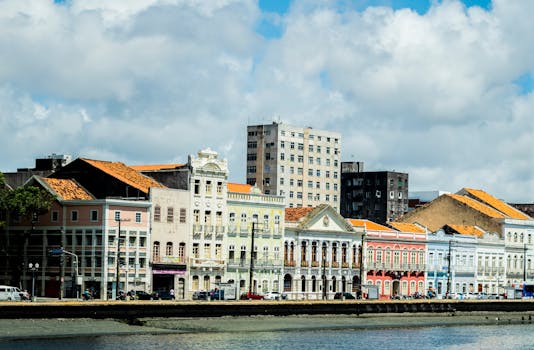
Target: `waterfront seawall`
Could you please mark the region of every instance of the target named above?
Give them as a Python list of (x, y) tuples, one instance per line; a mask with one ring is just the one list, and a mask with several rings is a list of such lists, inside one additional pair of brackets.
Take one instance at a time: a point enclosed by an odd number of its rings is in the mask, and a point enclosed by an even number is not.
[(156, 317), (209, 317), (266, 315), (277, 316), (302, 315), (354, 315), (392, 313), (443, 313), (466, 312), (521, 312), (534, 311), (534, 300), (457, 301), (439, 300), (379, 301), (358, 301), (345, 301), (235, 301), (187, 302), (137, 301), (109, 302), (40, 302), (32, 303), (20, 302), (0, 303), (0, 318), (7, 319), (72, 318), (115, 319), (134, 320), (139, 318)]

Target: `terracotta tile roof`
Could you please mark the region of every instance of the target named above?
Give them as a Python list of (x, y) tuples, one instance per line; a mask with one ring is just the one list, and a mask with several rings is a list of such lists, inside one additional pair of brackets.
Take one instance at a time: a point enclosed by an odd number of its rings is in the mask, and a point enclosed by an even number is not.
[(450, 224), (446, 226), (448, 226), (460, 234), (478, 236), (476, 237), (481, 237), (484, 235), (484, 231), (478, 228), (478, 227), (466, 225), (456, 225)]
[(384, 226), (368, 220), (364, 219), (348, 219), (349, 223), (354, 227), (363, 227), (367, 230), (376, 231), (395, 231), (394, 229)]
[(480, 201), (481, 201), (499, 211), (509, 217), (515, 219), (523, 219), (527, 220), (531, 218), (530, 217), (518, 210), (484, 191), (476, 189), (464, 188), (465, 191)]
[(298, 222), (316, 208), (303, 207), (301, 208), (285, 208), (285, 221), (290, 222)]
[(91, 200), (96, 199), (92, 195), (79, 184), (75, 180), (69, 179), (40, 178), (49, 186), (49, 188), (53, 191), (63, 200)]
[(443, 196), (448, 196), (474, 209), (488, 216), (495, 218), (506, 218), (503, 214), (496, 210), (469, 197), (455, 194), (446, 194)]
[(426, 233), (425, 229), (415, 224), (411, 223), (391, 222), (388, 224), (397, 230), (398, 230), (402, 232), (417, 233), (422, 233), (422, 234)]
[(165, 188), (163, 185), (151, 178), (144, 175), (120, 162), (115, 162), (94, 160), (83, 158), (79, 158), (82, 160), (99, 169), (104, 172), (145, 193), (148, 193), (150, 187), (154, 187)]
[(152, 171), (170, 169), (174, 169), (182, 166), (185, 164), (155, 164), (153, 165), (130, 165), (129, 167), (137, 171)]
[(241, 193), (251, 193), (251, 191), (252, 185), (246, 184), (231, 183), (227, 183), (227, 188), (228, 192)]

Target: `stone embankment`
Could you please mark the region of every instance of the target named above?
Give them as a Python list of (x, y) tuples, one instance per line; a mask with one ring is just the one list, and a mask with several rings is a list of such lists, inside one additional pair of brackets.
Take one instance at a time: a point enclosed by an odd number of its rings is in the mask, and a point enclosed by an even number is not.
[(137, 319), (153, 317), (211, 317), (234, 316), (254, 316), (261, 315), (278, 316), (301, 315), (354, 315), (394, 313), (428, 313), (481, 312), (534, 312), (534, 300), (476, 300), (460, 301), (438, 300), (418, 300), (396, 301), (347, 300), (343, 301), (235, 301), (170, 302), (162, 301), (81, 302), (20, 302), (0, 303), (0, 318), (7, 319), (76, 318), (110, 319), (123, 319), (131, 322)]

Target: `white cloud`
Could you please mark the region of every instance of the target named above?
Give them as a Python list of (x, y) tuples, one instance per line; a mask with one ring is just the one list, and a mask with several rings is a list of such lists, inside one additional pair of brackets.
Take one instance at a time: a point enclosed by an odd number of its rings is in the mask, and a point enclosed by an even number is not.
[(478, 187), (511, 201), (531, 202), (534, 185), (532, 166), (534, 95), (522, 95), (513, 81), (527, 72), (534, 72), (534, 43), (527, 34), (534, 30), (529, 14), (534, 12), (534, 4), (496, 0), (491, 11), (466, 7), (455, 1), (444, 1), (422, 16), (411, 10), (395, 11), (386, 7), (371, 7), (362, 12), (342, 10), (330, 1), (298, 1), (285, 16), (275, 19), (285, 26), (280, 39), (266, 40), (253, 31), (262, 16), (256, 1), (220, 0), (73, 1), (58, 6), (51, 1), (8, 0), (0, 3), (0, 144), (4, 150), (1, 170), (9, 171), (33, 165), (33, 159), (51, 153), (63, 153), (135, 164), (184, 161), (200, 149), (210, 147), (229, 160), (232, 181), (244, 181), (246, 124), (269, 122), (278, 117), (285, 122), (340, 131), (343, 136), (342, 160), (364, 160), (366, 170), (393, 169), (410, 173), (410, 187), (415, 190), (439, 189), (455, 191), (464, 186)]

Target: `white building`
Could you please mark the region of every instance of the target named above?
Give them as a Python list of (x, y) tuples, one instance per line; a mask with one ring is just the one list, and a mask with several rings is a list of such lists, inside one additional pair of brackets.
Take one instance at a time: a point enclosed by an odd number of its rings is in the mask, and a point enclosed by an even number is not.
[(339, 213), (340, 201), (340, 183), (341, 133), (313, 129), (309, 127), (297, 127), (274, 122), (274, 124), (247, 126), (247, 183), (251, 185), (257, 185), (263, 193), (284, 196), (288, 207), (314, 207), (322, 203), (330, 205)]

